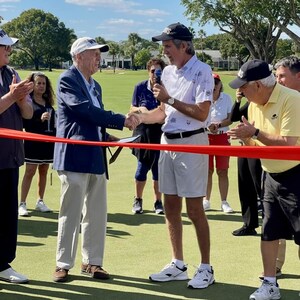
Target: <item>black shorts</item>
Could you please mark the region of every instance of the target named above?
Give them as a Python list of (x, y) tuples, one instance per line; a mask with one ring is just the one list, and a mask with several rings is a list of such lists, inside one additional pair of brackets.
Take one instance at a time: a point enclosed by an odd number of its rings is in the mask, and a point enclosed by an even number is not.
[(263, 201), (264, 215), (262, 229), (262, 235), (261, 239), (265, 241), (271, 241), (281, 239), (292, 239), (293, 237), (296, 244), (300, 245), (300, 164), (295, 167), (287, 171), (280, 173), (266, 173), (264, 185), (264, 194)]

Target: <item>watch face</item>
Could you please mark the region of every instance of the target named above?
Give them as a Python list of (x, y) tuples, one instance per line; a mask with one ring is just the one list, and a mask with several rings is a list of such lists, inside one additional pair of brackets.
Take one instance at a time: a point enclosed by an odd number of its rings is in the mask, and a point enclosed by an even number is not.
[(175, 99), (173, 98), (169, 98), (167, 102), (168, 104), (173, 105), (175, 101)]

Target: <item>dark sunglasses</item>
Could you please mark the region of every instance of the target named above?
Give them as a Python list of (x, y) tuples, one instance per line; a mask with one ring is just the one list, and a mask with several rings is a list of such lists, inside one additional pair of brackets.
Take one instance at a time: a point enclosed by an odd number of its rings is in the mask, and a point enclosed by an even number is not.
[[(156, 69), (152, 69), (149, 71), (153, 74), (154, 73)], [(160, 69), (159, 68), (159, 70), (160, 70)]]

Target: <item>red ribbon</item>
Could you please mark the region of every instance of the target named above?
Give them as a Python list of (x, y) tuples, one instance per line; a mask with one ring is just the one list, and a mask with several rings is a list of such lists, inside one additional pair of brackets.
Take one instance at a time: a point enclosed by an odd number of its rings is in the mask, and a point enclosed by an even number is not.
[(148, 144), (142, 143), (131, 143), (109, 142), (101, 142), (77, 140), (71, 139), (61, 138), (27, 132), (8, 129), (4, 128), (0, 128), (0, 138), (8, 138), (46, 142), (57, 142), (82, 145), (105, 146), (113, 147), (117, 146), (131, 148), (139, 148), (153, 150), (162, 150), (178, 152), (183, 152), (199, 154), (208, 154), (222, 156), (228, 156), (254, 158), (275, 159), (284, 160), (300, 160), (300, 146), (266, 146), (262, 147), (252, 146), (211, 146), (183, 145)]

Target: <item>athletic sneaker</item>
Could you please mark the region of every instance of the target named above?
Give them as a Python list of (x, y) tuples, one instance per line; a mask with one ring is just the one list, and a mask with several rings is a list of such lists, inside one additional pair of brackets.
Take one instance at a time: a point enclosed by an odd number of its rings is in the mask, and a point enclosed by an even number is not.
[(187, 280), (188, 278), (187, 272), (187, 268), (185, 265), (183, 268), (179, 268), (173, 261), (172, 263), (165, 266), (161, 271), (161, 272), (150, 275), (149, 278), (150, 280), (160, 282), (164, 282), (180, 280)]
[(135, 197), (134, 200), (133, 206), (132, 208), (132, 212), (135, 214), (142, 214), (143, 212), (142, 204), (143, 202), (142, 198), (139, 198)]
[(197, 269), (196, 273), (194, 275), (193, 279), (190, 280), (187, 285), (190, 288), (196, 288), (200, 289), (207, 288), (207, 287), (215, 282), (214, 276), (214, 272), (212, 266), (210, 271), (206, 269)]
[(204, 211), (206, 211), (210, 210), (211, 206), (210, 208), (210, 201), (205, 199), (204, 201), (203, 199), (203, 205)]
[(47, 206), (44, 202), (44, 201), (40, 199), (40, 200), (37, 201), (36, 206), (36, 210), (40, 211), (41, 212), (52, 212), (52, 210), (48, 207)]
[(221, 208), (222, 211), (226, 213), (232, 213), (233, 211), (233, 209), (232, 209), (227, 201), (222, 201)]
[(29, 214), (27, 210), (26, 203), (27, 202), (21, 202), (19, 208), (18, 207), (18, 212), (19, 216), (28, 216)]
[(281, 298), (280, 292), (278, 284), (272, 283), (266, 280), (265, 279), (262, 283), (262, 284), (254, 293), (250, 295), (249, 300), (276, 300)]
[(154, 210), (156, 214), (164, 214), (164, 210), (163, 205), (161, 200), (156, 200), (156, 202), (154, 204)]

